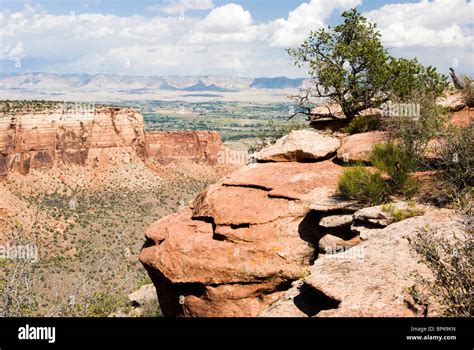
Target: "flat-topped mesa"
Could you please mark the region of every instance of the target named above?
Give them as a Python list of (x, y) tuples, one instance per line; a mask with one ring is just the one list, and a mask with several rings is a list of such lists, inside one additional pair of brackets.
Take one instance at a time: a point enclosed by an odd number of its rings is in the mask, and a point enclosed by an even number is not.
[(0, 121), (0, 176), (16, 170), (24, 174), (28, 173), (31, 168), (51, 167), (59, 163), (83, 165), (96, 165), (111, 162), (129, 162), (139, 159), (144, 160), (147, 154), (147, 146), (143, 118), (138, 111), (126, 108), (104, 107), (89, 111), (80, 112), (56, 111), (45, 113), (24, 113), (13, 116), (1, 116)]
[(0, 177), (4, 177), (15, 170), (27, 175), (31, 168), (48, 168), (61, 164), (72, 164), (97, 167), (96, 166), (144, 161), (150, 156), (162, 164), (177, 160), (184, 160), (213, 165), (217, 162), (217, 157), (222, 145), (218, 133), (186, 131), (180, 132), (145, 132), (143, 116), (135, 109), (116, 107), (98, 107), (90, 110), (74, 111), (57, 109), (40, 111), (20, 111), (20, 113), (0, 115)]

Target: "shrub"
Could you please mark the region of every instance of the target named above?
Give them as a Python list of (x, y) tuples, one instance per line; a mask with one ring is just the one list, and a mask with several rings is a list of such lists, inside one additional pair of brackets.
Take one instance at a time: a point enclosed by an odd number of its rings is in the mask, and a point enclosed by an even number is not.
[(372, 173), (366, 168), (363, 166), (359, 165), (345, 169), (339, 181), (338, 187), (338, 191), (341, 195), (361, 201), (368, 202), (375, 205), (383, 202), (386, 198), (386, 186), (380, 172)]
[(433, 285), (422, 279), (423, 284), (427, 284), (428, 289), (433, 291), (433, 294), (439, 297), (441, 302), (445, 308), (444, 312), (446, 316), (465, 317), (473, 317), (474, 311), (472, 293), (473, 280), (472, 275), (472, 253), (474, 246), (472, 227), (472, 221), (470, 232), (468, 227), (464, 237), (458, 236), (450, 240), (433, 238), (433, 233), (428, 230), (419, 233), (417, 237), (412, 243), (416, 251), (420, 254), (427, 265), (433, 271), (435, 279)]
[(122, 308), (126, 307), (127, 303), (124, 299), (107, 293), (102, 291), (96, 291), (93, 295), (89, 297), (87, 301), (83, 304), (76, 305), (76, 309), (77, 314), (83, 315), (85, 317), (108, 317), (114, 312)]
[(410, 158), (414, 160), (417, 168), (425, 169), (430, 166), (429, 162), (426, 158), (426, 152), (429, 141), (438, 137), (443, 131), (449, 116), (448, 112), (443, 107), (436, 105), (434, 96), (426, 96), (418, 97), (414, 96), (412, 102), (419, 104), (420, 115), (418, 119), (410, 117), (394, 116), (386, 119), (384, 127), (389, 132), (391, 136)]
[(474, 149), (472, 143), (474, 139), (474, 123), (471, 123), (465, 127), (450, 126), (440, 140), (440, 146), (437, 153), (439, 167), (441, 170), (441, 180), (449, 187), (457, 191), (463, 191), (474, 186), (474, 171), (473, 167), (474, 153)]
[(384, 212), (390, 213), (395, 221), (396, 222), (398, 222), (412, 217), (417, 216), (424, 214), (424, 209), (420, 208), (417, 207), (415, 202), (410, 201), (407, 208), (397, 208), (392, 204), (384, 204), (381, 209)]
[[(339, 181), (338, 189), (340, 194), (350, 198), (368, 202), (372, 204), (378, 204), (382, 203), (392, 195), (399, 194), (405, 197), (409, 198), (415, 194), (418, 188), (418, 182), (410, 176), (410, 172), (414, 167), (414, 161), (402, 148), (395, 144), (390, 142), (385, 144), (379, 144), (374, 146), (370, 159), (371, 163), (378, 169), (375, 173), (371, 173), (368, 169), (360, 165), (345, 170)], [(385, 173), (390, 177), (384, 181), (381, 173)]]
[(388, 189), (390, 194), (398, 193), (410, 198), (417, 191), (417, 185), (415, 180), (410, 176), (410, 172), (414, 170), (416, 162), (403, 148), (391, 142), (383, 144), (378, 144), (373, 147), (372, 153), (370, 159), (371, 163), (381, 171), (390, 176), (390, 179), (387, 180)]
[(379, 115), (372, 115), (368, 116), (358, 115), (351, 120), (348, 125), (343, 128), (342, 131), (347, 133), (351, 135), (353, 134), (360, 133), (377, 130), (381, 129), (381, 119)]

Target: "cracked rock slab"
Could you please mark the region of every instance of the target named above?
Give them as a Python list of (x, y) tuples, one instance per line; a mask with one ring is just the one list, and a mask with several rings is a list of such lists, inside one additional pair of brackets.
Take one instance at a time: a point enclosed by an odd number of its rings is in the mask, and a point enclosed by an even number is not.
[[(416, 282), (416, 275), (429, 279), (433, 277), (429, 268), (421, 262), (421, 258), (414, 250), (409, 242), (428, 224), (439, 236), (447, 236), (460, 229), (456, 223), (460, 220), (452, 210), (442, 209), (430, 209), (425, 215), (411, 218), (390, 225), (381, 230), (368, 241), (364, 241), (357, 247), (339, 254), (320, 257), (310, 269), (311, 274), (304, 281), (331, 298), (341, 301), (339, 308), (321, 311), (317, 316), (328, 316), (332, 317), (349, 316), (387, 317), (392, 316), (421, 316), (425, 313), (429, 316), (436, 316), (439, 312), (439, 306), (435, 300), (429, 300), (428, 308), (419, 308), (410, 304), (409, 290)], [(355, 249), (361, 250), (358, 254), (354, 254)]]
[(336, 152), (341, 143), (338, 138), (326, 135), (313, 130), (295, 130), (280, 139), (273, 145), (257, 153), (255, 158), (259, 161), (286, 162), (299, 162), (316, 161), (327, 157)]

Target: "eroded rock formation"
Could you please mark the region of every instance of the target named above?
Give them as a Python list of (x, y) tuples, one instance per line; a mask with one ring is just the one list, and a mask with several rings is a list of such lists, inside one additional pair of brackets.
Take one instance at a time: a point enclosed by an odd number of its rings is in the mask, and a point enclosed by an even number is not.
[[(403, 202), (384, 207), (363, 208), (359, 203), (339, 198), (336, 189), (343, 167), (332, 159), (295, 157), (295, 149), (301, 150), (300, 154), (306, 154), (304, 143), (287, 147), (282, 142), (273, 153), (279, 155), (270, 162), (260, 162), (241, 168), (220, 182), (211, 186), (197, 197), (185, 208), (152, 224), (146, 232), (146, 242), (139, 256), (155, 285), (164, 316), (424, 316), (438, 315), (438, 306), (433, 299), (420, 306), (411, 296), (409, 291), (416, 283), (417, 274), (428, 279), (433, 277), (409, 242), (428, 224), (442, 235), (457, 229), (455, 212), (424, 206), (415, 207)], [(350, 142), (343, 143), (344, 150), (352, 155), (351, 159), (363, 159), (372, 144), (384, 138), (384, 134), (369, 133), (372, 137), (361, 146), (356, 142), (353, 150), (347, 148)], [(331, 138), (325, 139), (318, 135), (318, 139), (329, 143), (317, 146), (328, 154), (334, 152)], [(413, 218), (398, 222), (394, 213), (405, 209)]]
[(0, 116), (0, 178), (15, 170), (25, 174), (32, 168), (50, 167), (60, 164), (72, 164), (98, 166), (109, 164), (143, 161), (150, 157), (162, 164), (172, 161), (192, 161), (211, 165), (215, 164), (222, 144), (218, 133), (194, 131), (172, 132), (145, 132), (143, 118), (137, 110), (125, 108), (102, 107), (91, 112), (77, 113), (27, 113), (14, 116)]
[(214, 165), (218, 163), (218, 156), (223, 146), (219, 134), (211, 131), (166, 131), (164, 132), (147, 132), (146, 136), (149, 147), (149, 156), (154, 158), (162, 164), (166, 164), (179, 161), (191, 161), (196, 163)]

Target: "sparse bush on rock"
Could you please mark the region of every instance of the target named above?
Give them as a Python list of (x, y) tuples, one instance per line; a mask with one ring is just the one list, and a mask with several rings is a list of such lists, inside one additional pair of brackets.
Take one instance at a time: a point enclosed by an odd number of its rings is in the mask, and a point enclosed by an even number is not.
[(472, 221), (466, 225), (465, 237), (453, 236), (448, 239), (440, 238), (434, 238), (434, 233), (429, 228), (421, 231), (413, 242), (414, 247), (434, 273), (435, 279), (433, 283), (427, 281), (422, 278), (422, 283), (427, 285), (434, 295), (438, 297), (444, 307), (444, 315), (456, 317), (474, 317), (474, 304), (472, 296), (473, 290), (473, 279), (472, 275), (473, 267), (472, 252), (474, 248), (474, 244), (472, 228)]
[(358, 166), (350, 167), (344, 170), (344, 171), (340, 178), (338, 186), (338, 191), (341, 195), (375, 205), (383, 202), (386, 198), (386, 186), (380, 172), (371, 173), (366, 167), (359, 165)]

